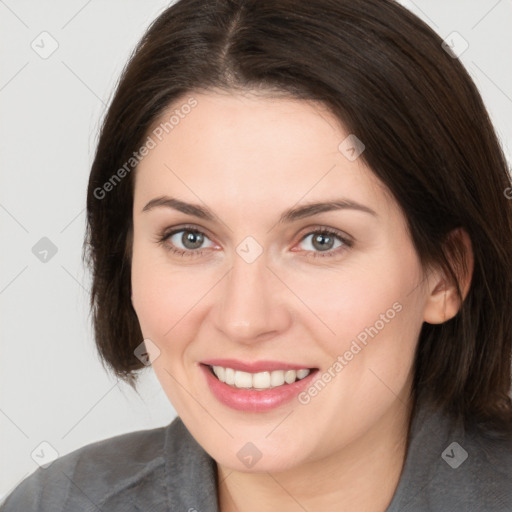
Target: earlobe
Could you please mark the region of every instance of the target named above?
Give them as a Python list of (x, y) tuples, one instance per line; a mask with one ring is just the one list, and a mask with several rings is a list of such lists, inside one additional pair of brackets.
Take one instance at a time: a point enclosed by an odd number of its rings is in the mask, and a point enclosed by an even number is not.
[[(455, 283), (441, 269), (431, 274), (428, 280), (429, 286), (427, 299), (424, 312), (424, 321), (433, 324), (440, 324), (449, 320), (455, 316), (460, 309), (462, 302), (457, 293), (457, 288)], [(474, 259), (471, 241), (469, 236), (466, 231), (461, 228), (457, 228), (449, 234), (451, 244), (459, 249), (454, 252), (459, 255), (459, 258), (451, 258), (450, 262), (458, 278), (463, 300), (466, 298), (470, 287), (474, 264)], [(465, 259), (466, 265), (463, 264), (461, 258)]]
[(441, 324), (454, 317), (460, 309), (461, 304), (454, 285), (449, 285), (446, 277), (442, 275), (434, 289), (430, 293), (425, 306), (424, 317), (425, 322), (433, 324)]

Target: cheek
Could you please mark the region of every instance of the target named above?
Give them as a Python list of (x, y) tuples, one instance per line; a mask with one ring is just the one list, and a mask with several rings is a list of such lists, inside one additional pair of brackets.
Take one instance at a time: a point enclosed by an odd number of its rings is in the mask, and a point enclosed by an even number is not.
[(376, 257), (358, 260), (357, 264), (348, 264), (342, 268), (317, 271), (315, 279), (313, 274), (305, 275), (291, 274), (284, 279), (293, 284), (294, 291), (308, 307), (308, 311), (304, 310), (301, 320), (333, 364), (342, 355), (343, 372), (355, 386), (372, 369), (381, 373), (387, 381), (396, 382), (403, 380), (409, 371), (420, 329), (423, 322), (422, 303), (418, 284), (421, 279), (421, 269), (413, 251), (406, 257), (407, 251), (402, 251), (399, 256), (380, 254)]
[(144, 337), (152, 339), (160, 346), (161, 350), (166, 350), (175, 346), (166, 342), (170, 340), (187, 339), (186, 332), (193, 325), (198, 325), (197, 316), (202, 309), (197, 306), (208, 291), (214, 284), (211, 273), (202, 272), (191, 267), (180, 267), (172, 266), (167, 259), (164, 251), (155, 251), (155, 249), (139, 247), (134, 243), (131, 274), (132, 283), (133, 303)]
[(302, 321), (307, 323), (318, 335), (325, 332), (325, 339), (344, 340), (355, 337), (374, 324), (381, 330), (399, 316), (397, 310), (402, 309), (415, 282), (415, 269), (411, 267), (407, 274), (400, 265), (389, 261), (385, 263), (379, 258), (374, 258), (373, 261), (360, 261), (356, 264), (340, 265), (339, 269), (313, 269), (312, 271), (299, 273), (291, 271), (283, 277), (284, 281), (291, 284), (294, 292), (308, 308), (303, 308)]

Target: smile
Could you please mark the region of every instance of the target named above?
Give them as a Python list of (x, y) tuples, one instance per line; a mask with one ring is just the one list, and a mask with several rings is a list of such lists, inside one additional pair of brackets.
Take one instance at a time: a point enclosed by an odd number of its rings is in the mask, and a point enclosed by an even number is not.
[(198, 366), (205, 378), (211, 397), (225, 406), (239, 411), (261, 413), (275, 409), (293, 400), (301, 392), (310, 385), (319, 373), (318, 368), (307, 368), (301, 365), (296, 365), (275, 361), (246, 362), (224, 359), (202, 361)]
[(256, 390), (262, 390), (269, 389), (293, 383), (306, 377), (310, 374), (311, 369), (287, 370), (282, 370), (266, 371), (254, 373), (236, 370), (232, 368), (220, 366), (209, 366), (218, 380), (232, 387)]

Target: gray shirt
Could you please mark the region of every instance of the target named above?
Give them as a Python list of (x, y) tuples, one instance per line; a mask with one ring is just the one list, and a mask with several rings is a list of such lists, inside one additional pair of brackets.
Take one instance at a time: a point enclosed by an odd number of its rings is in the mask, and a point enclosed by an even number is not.
[[(217, 481), (216, 464), (189, 433), (180, 418), (176, 418), (168, 426), (125, 434), (88, 445), (58, 459), (45, 469), (39, 468), (16, 487), (0, 507), (1, 512), (217, 512)], [(391, 503), (385, 512), (461, 511), (468, 512), (512, 512), (512, 443), (487, 439), (473, 431), (465, 431), (455, 427), (442, 414), (422, 408), (413, 419), (406, 459), (398, 485)]]

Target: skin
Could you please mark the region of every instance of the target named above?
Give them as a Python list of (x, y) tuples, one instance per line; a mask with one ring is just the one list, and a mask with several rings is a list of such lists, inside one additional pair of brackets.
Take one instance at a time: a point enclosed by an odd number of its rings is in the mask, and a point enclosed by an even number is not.
[[(199, 104), (149, 152), (136, 169), (133, 212), (132, 299), (144, 337), (150, 339), (160, 351), (152, 366), (167, 396), (193, 437), (218, 462), (220, 511), (320, 510), (327, 511), (383, 511), (391, 501), (403, 467), (411, 406), (410, 394), (414, 354), (422, 322), (441, 323), (456, 315), (460, 305), (453, 286), (439, 269), (422, 270), (399, 206), (360, 158), (350, 162), (337, 146), (350, 134), (322, 104), (251, 93), (209, 91), (193, 95)], [(198, 362), (218, 356), (245, 360), (279, 360), (327, 371), (363, 329), (375, 324), (397, 301), (402, 308), (306, 406), (296, 400), (264, 413), (238, 412), (218, 402), (209, 390)], [(325, 212), (284, 224), (276, 223), (285, 209), (312, 202), (344, 197), (373, 209), (377, 215), (350, 209)], [(164, 207), (141, 211), (150, 200), (164, 195), (208, 207), (216, 216), (213, 222)], [(157, 242), (160, 233), (189, 224), (207, 235), (199, 250), (183, 246), (182, 231), (162, 244)], [(313, 243), (311, 234), (323, 228), (335, 229), (355, 241), (350, 248), (336, 238), (330, 257)], [(255, 239), (264, 252), (250, 264), (236, 253), (236, 248), (248, 235)], [(253, 443), (263, 456), (252, 468), (247, 468), (236, 455), (247, 442)], [(179, 249), (204, 253), (190, 257), (174, 254), (167, 249), (173, 244)], [(187, 95), (168, 110), (178, 108), (192, 95)], [(468, 235), (459, 231), (467, 247), (471, 251)], [(463, 297), (470, 284), (462, 281)]]

